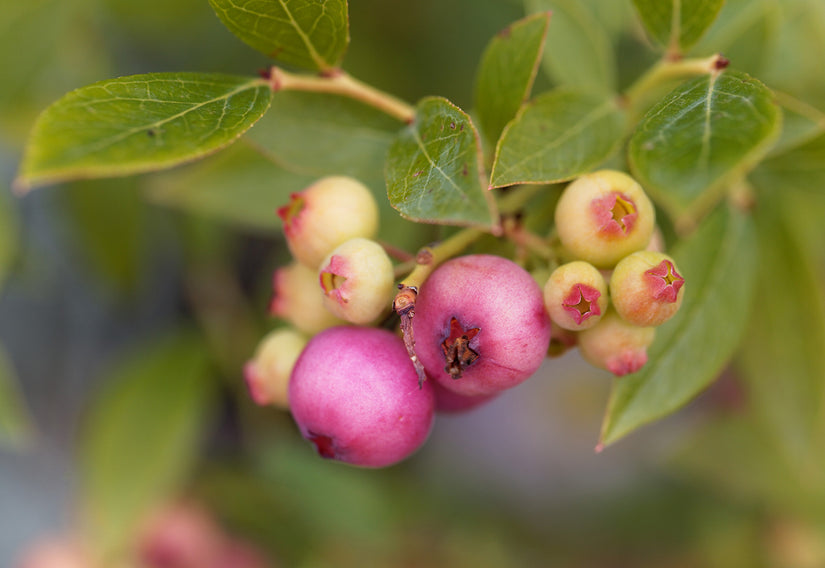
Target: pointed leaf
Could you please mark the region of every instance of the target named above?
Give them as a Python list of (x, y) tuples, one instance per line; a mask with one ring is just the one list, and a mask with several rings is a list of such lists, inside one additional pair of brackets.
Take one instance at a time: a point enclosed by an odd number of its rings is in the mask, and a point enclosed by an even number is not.
[(4, 446), (13, 447), (20, 447), (25, 445), (31, 438), (34, 432), (33, 423), (18, 383), (17, 378), (3, 346), (0, 344), (0, 449)]
[(132, 536), (135, 525), (148, 510), (176, 490), (190, 469), (197, 454), (197, 445), (205, 420), (212, 392), (204, 346), (195, 336), (178, 334), (146, 347), (124, 363), (113, 376), (92, 411), (86, 424), (81, 457), (82, 477), (89, 517), (97, 541), (104, 551), (121, 546)]
[(740, 363), (748, 386), (751, 403), (763, 417), (765, 424), (793, 464), (801, 470), (810, 471), (812, 465), (825, 466), (821, 450), (825, 437), (825, 331), (825, 296), (814, 259), (808, 254), (809, 246), (800, 239), (796, 209), (787, 207), (782, 193), (761, 191), (755, 218), (759, 235), (760, 265), (757, 274), (758, 285), (753, 322), (745, 339)]
[(489, 229), (498, 224), (493, 197), (482, 184), (480, 169), (480, 146), (478, 134), (468, 115), (444, 98), (430, 97), (424, 99), (417, 105), (415, 121), (400, 132), (391, 146), (386, 160), (385, 175), (390, 202), (403, 216), (415, 221), (442, 224), (479, 226)]
[(726, 0), (632, 0), (643, 23), (648, 32), (656, 42), (676, 52), (681, 52), (695, 44), (714, 21)]
[(480, 62), (475, 87), (475, 102), (482, 133), (490, 145), (495, 145), (506, 123), (510, 121), (529, 96), (541, 56), (550, 18), (550, 13), (540, 13), (528, 17), (512, 24), (503, 30), (488, 44)]
[(293, 65), (316, 70), (327, 70), (338, 66), (345, 52), (349, 42), (348, 8), (346, 0), (209, 0), (218, 16), (231, 32), (252, 47), (268, 56)]
[(743, 73), (728, 71), (696, 78), (675, 89), (651, 109), (642, 120), (629, 143), (629, 163), (638, 180), (671, 215), (678, 218), (696, 216), (710, 209), (726, 188), (727, 184), (740, 178), (763, 157), (780, 132), (781, 115), (771, 93), (763, 84)]
[(29, 140), (17, 184), (24, 187), (81, 178), (121, 176), (162, 169), (196, 159), (230, 144), (260, 118), (269, 106), (272, 94), (269, 85), (261, 79), (214, 74), (182, 73), (157, 73), (106, 80), (71, 92), (45, 110), (38, 119)]
[(543, 58), (543, 66), (547, 73), (561, 86), (573, 87), (601, 93), (608, 93), (614, 90), (616, 81), (615, 63), (608, 35), (585, 4), (576, 0), (525, 0), (528, 13), (552, 12), (553, 23), (548, 32)]
[(606, 160), (618, 147), (624, 133), (625, 115), (616, 105), (615, 99), (565, 90), (556, 90), (538, 97), (522, 108), (505, 130), (498, 144), (491, 177), (491, 187), (501, 187), (518, 183), (554, 183), (568, 180), (591, 170)]
[(815, 191), (820, 192), (825, 192), (825, 133), (820, 135), (796, 147), (778, 155), (765, 160), (753, 171), (751, 176), (756, 184), (767, 189), (779, 190), (794, 189), (805, 192)]
[(387, 151), (402, 123), (380, 111), (346, 97), (321, 93), (280, 91), (275, 93), (270, 111), (248, 132), (247, 138), (274, 161), (294, 171), (309, 175), (351, 175), (384, 193), (383, 165)]
[(742, 213), (721, 208), (708, 218), (692, 236), (675, 250), (673, 255), (686, 280), (683, 304), (675, 316), (657, 329), (657, 336), (649, 351), (649, 362), (638, 372), (615, 380), (602, 427), (601, 443), (608, 446), (643, 425), (670, 414), (688, 402), (715, 379), (733, 354), (745, 329), (754, 289), (757, 258), (757, 251), (752, 221)]

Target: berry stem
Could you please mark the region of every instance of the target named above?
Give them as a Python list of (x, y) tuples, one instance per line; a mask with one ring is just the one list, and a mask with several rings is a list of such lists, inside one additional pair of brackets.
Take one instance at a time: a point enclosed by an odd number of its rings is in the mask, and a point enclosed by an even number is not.
[(311, 76), (291, 73), (277, 67), (272, 67), (269, 72), (269, 82), (273, 91), (286, 90), (325, 93), (345, 96), (363, 103), (405, 123), (411, 123), (415, 115), (414, 107), (395, 97), (358, 80), (340, 69), (323, 76)]

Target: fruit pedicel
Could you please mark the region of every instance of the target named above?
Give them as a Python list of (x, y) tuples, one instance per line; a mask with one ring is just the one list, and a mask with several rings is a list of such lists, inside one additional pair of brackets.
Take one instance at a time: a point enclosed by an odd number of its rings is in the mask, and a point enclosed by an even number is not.
[[(603, 170), (580, 176), (565, 187), (557, 203), (547, 239), (534, 234), (531, 242), (542, 242), (542, 255), (516, 254), (516, 261), (483, 251), (466, 254), (468, 248), (482, 246), (481, 231), (468, 228), (393, 265), (390, 254), (398, 251), (373, 240), (378, 228), (378, 208), (370, 191), (357, 180), (339, 176), (320, 179), (279, 209), (287, 244), (296, 261), (275, 271), (271, 313), (285, 324), (266, 336), (245, 368), (245, 377), (254, 403), (289, 409), (303, 437), (311, 442), (320, 456), (363, 467), (385, 467), (404, 460), (424, 444), (431, 431), (435, 412), (466, 412), (488, 402), (533, 376), (545, 360), (576, 347), (584, 360), (619, 377), (642, 369), (657, 327), (674, 316), (683, 300), (685, 279), (672, 257), (664, 253), (653, 206), (641, 186), (623, 171)], [(521, 242), (505, 230), (518, 251)]]

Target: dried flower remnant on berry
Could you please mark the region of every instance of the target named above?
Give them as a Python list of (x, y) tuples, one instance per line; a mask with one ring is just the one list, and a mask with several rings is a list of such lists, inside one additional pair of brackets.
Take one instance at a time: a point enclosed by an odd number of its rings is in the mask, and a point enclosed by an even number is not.
[(450, 321), (450, 332), (441, 345), (446, 362), (445, 370), (453, 379), (457, 379), (461, 378), (463, 369), (470, 365), (478, 359), (479, 354), (469, 346), (471, 341), (481, 331), (480, 328), (473, 328), (465, 330), (458, 320), (454, 316)]

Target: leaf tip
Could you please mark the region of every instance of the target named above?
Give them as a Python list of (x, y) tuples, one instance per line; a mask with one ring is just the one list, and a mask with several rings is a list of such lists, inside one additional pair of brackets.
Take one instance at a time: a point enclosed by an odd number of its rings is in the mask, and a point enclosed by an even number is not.
[(599, 454), (604, 450), (606, 446), (603, 442), (599, 442), (595, 447), (594, 449), (594, 453)]
[(21, 197), (29, 193), (33, 188), (33, 184), (24, 177), (25, 176), (20, 175), (13, 180), (11, 184), (11, 190), (14, 195)]

